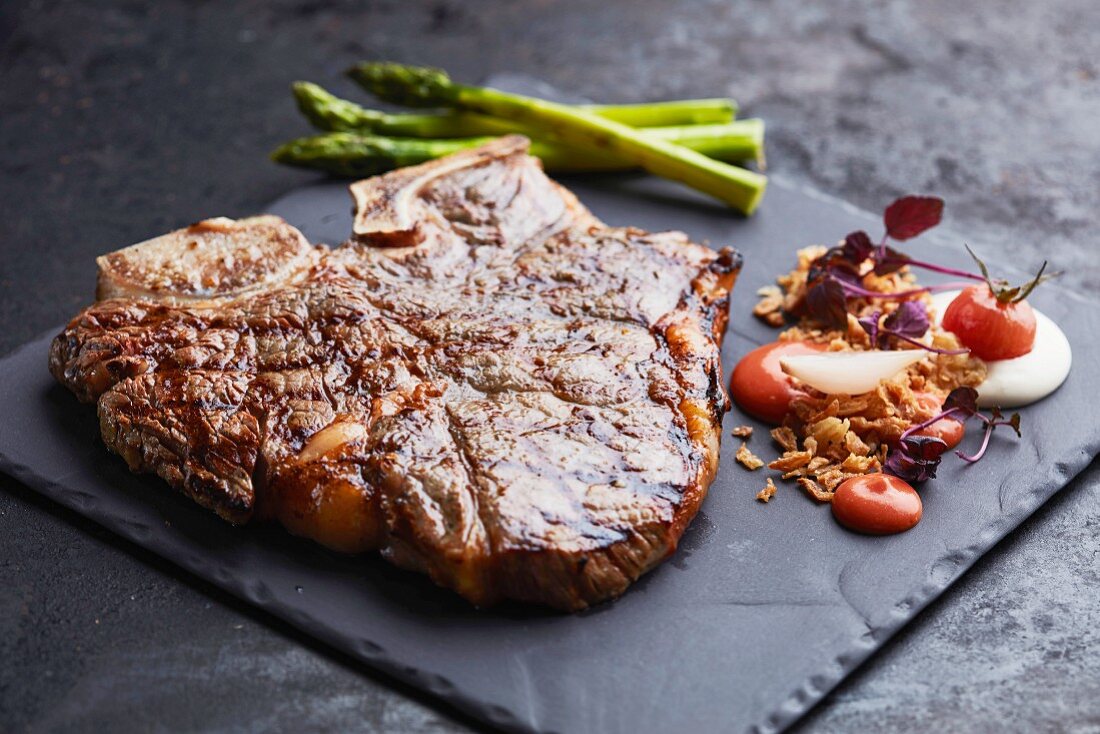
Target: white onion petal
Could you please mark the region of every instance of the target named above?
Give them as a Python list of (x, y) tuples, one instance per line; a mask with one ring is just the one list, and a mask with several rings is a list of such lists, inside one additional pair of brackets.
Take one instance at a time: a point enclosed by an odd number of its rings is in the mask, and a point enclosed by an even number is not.
[(828, 394), (858, 395), (872, 391), (882, 382), (889, 379), (927, 356), (925, 350), (913, 349), (892, 351), (838, 352), (784, 357), (779, 360), (783, 371), (811, 387)]

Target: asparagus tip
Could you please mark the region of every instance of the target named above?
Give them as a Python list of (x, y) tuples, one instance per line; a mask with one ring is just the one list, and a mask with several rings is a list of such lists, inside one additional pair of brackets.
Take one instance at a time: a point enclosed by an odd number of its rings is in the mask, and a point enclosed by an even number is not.
[(454, 86), (446, 72), (438, 68), (413, 66), (390, 62), (362, 62), (351, 67), (347, 73), (351, 78), (368, 91), (385, 101), (412, 107), (437, 106), (446, 102), (453, 96)]

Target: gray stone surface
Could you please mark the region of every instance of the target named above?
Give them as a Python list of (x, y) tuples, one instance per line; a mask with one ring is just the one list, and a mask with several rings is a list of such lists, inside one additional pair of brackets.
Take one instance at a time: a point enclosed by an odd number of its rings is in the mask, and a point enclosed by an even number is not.
[[(1092, 0), (859, 3), (722, 3), (657, 0), (327, 3), (299, 0), (235, 3), (7, 3), (0, 13), (0, 353), (71, 316), (93, 293), (93, 255), (207, 215), (245, 215), (310, 176), (268, 165), (263, 155), (280, 140), (304, 130), (285, 91), (288, 80), (307, 77), (351, 93), (339, 72), (356, 58), (389, 58), (442, 65), (469, 81), (503, 70), (529, 73), (591, 98), (625, 101), (728, 93), (768, 121), (771, 170), (874, 210), (902, 191), (923, 190), (946, 196), (950, 228), (1024, 266), (1053, 258), (1070, 287), (1097, 292), (1099, 223), (1100, 13)], [(350, 665), (342, 658), (5, 479), (0, 480), (0, 729), (13, 731), (290, 730), (454, 732), (474, 726)], [(1095, 465), (984, 560), (803, 722), (806, 731), (1100, 731), (1100, 476)], [(1066, 420), (1096, 420), (1094, 410)]]

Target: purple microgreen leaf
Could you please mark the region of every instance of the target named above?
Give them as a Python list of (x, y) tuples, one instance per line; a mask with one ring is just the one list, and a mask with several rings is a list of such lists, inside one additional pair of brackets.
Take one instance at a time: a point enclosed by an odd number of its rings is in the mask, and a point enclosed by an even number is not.
[(923, 303), (916, 301), (906, 301), (878, 324), (879, 311), (858, 321), (871, 336), (873, 348), (888, 349), (890, 336), (929, 352), (947, 355), (967, 354), (968, 349), (946, 350), (935, 347), (918, 340), (927, 333), (929, 326), (927, 311)]
[(862, 279), (858, 272), (843, 266), (834, 266), (828, 271), (832, 276), (845, 284), (860, 287), (862, 282)]
[(842, 250), (846, 258), (851, 262), (857, 265), (862, 263), (871, 256), (874, 250), (874, 246), (868, 234), (864, 231), (860, 230), (849, 234), (846, 236)]
[(813, 318), (820, 323), (830, 328), (847, 329), (847, 317), (846, 296), (845, 289), (838, 280), (830, 275), (825, 275), (813, 286), (807, 290), (805, 298), (808, 311)]
[(878, 251), (875, 257), (874, 273), (880, 276), (889, 274), (897, 271), (911, 262), (910, 257), (888, 246), (885, 246)]
[(823, 274), (831, 274), (842, 280), (858, 285), (862, 280), (859, 271), (862, 260), (855, 261), (849, 258), (844, 246), (837, 246), (829, 249), (812, 263), (808, 276), (808, 281), (813, 282)]
[(938, 437), (922, 435), (910, 435), (900, 440), (899, 445), (910, 458), (921, 461), (929, 461), (938, 459), (948, 448), (947, 443), (942, 439)]
[(897, 240), (908, 240), (939, 224), (942, 218), (944, 201), (938, 197), (906, 196), (896, 200), (887, 207), (884, 214), (884, 220), (887, 236)]
[(927, 310), (924, 304), (918, 301), (905, 301), (899, 305), (897, 309), (888, 315), (883, 322), (882, 328), (894, 335), (907, 337), (911, 339), (918, 339), (927, 333), (929, 326), (929, 320)]
[(950, 411), (954, 411), (968, 417), (978, 414), (977, 400), (978, 394), (974, 388), (965, 386), (956, 388), (949, 393), (944, 402), (942, 408), (944, 412)]
[(884, 472), (898, 477), (911, 483), (920, 483), (935, 478), (940, 459), (924, 460), (912, 457), (903, 450), (895, 449), (888, 456), (883, 468)]
[(857, 320), (860, 325), (868, 335), (871, 343), (874, 348), (881, 348), (879, 345), (879, 322), (882, 312), (877, 310), (872, 313)]

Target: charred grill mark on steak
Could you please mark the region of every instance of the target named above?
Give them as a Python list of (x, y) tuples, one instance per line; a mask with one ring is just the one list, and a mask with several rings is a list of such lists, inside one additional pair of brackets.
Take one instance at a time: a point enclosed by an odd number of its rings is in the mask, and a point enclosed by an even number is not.
[(508, 598), (575, 610), (616, 595), (671, 552), (700, 504), (716, 469), (721, 416), (727, 409), (718, 350), (727, 319), (727, 298), (741, 264), (736, 251), (712, 252), (681, 235), (604, 226), (565, 190), (546, 177), (521, 138), (509, 137), (455, 156), (354, 184), (357, 211), (351, 240), (336, 249), (309, 245), (292, 227), (273, 217), (209, 221), (100, 258), (100, 300), (77, 316), (51, 346), (50, 370), (84, 402), (97, 402), (104, 442), (136, 471), (152, 472), (233, 523), (267, 518), (343, 552), (378, 549), (393, 563), (423, 572), (480, 605)]

